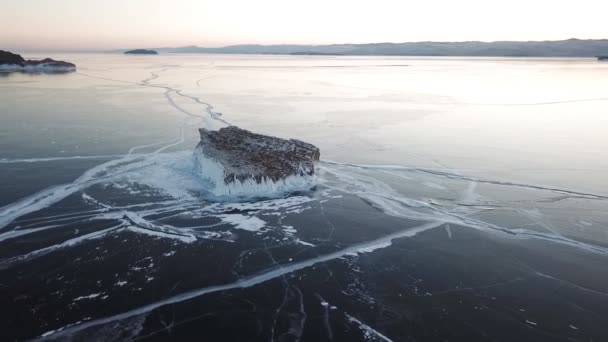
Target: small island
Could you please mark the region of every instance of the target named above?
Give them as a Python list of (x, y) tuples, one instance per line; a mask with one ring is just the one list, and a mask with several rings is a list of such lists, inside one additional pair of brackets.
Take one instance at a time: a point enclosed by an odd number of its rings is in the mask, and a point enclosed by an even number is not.
[(604, 56), (597, 56), (598, 61), (608, 61), (608, 55)]
[(314, 186), (315, 170), (320, 158), (320, 152), (319, 148), (311, 144), (295, 139), (286, 139), (258, 134), (242, 129), (236, 126), (228, 126), (215, 131), (203, 128), (199, 129), (201, 139), (195, 150), (194, 157), (201, 177), (210, 182), (213, 186), (212, 193), (217, 196), (267, 196), (296, 191), (306, 191)]
[(123, 53), (126, 54), (131, 54), (148, 55), (157, 55), (158, 53), (157, 51), (145, 49), (137, 49), (133, 50), (130, 50)]
[(71, 72), (76, 70), (76, 65), (68, 62), (54, 60), (50, 58), (46, 58), (41, 60), (26, 60), (18, 54), (15, 54), (8, 51), (4, 51), (0, 50), (0, 72), (13, 72), (17, 71), (28, 72)]

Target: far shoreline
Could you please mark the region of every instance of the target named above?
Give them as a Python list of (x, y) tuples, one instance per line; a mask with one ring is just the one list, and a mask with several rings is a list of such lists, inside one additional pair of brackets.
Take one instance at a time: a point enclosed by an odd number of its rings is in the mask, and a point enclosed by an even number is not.
[[(276, 56), (300, 58), (321, 58), (325, 57), (348, 58), (354, 58), (363, 57), (368, 58), (372, 57), (385, 58), (403, 58), (414, 59), (419, 58), (430, 59), (434, 58), (439, 59), (510, 59), (514, 60), (539, 59), (571, 60), (582, 59), (597, 60), (597, 56), (513, 56), (505, 55), (501, 56), (491, 55), (381, 55), (377, 54), (363, 55), (329, 54), (291, 54), (269, 53), (211, 53), (203, 52), (197, 53), (187, 52), (163, 52), (154, 56), (249, 56)], [(131, 56), (139, 54), (128, 54), (104, 51), (47, 51), (13, 50), (32, 55), (38, 54), (45, 55), (58, 55), (62, 54), (73, 55), (96, 55)]]

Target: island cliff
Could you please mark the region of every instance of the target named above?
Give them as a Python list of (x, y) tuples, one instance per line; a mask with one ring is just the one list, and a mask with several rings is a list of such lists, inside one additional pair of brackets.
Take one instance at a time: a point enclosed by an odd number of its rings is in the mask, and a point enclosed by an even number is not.
[(35, 72), (68, 72), (77, 70), (75, 64), (63, 61), (59, 61), (48, 58), (41, 60), (26, 60), (20, 55), (5, 51), (0, 50), (0, 71), (12, 71)]
[(136, 49), (134, 50), (130, 50), (123, 53), (126, 54), (137, 54), (150, 55), (154, 55), (158, 54), (158, 52), (153, 50), (141, 49)]

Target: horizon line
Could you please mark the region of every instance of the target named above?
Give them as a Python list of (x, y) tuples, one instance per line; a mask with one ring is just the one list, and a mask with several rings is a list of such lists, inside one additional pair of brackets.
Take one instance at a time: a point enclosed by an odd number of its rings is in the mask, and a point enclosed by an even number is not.
[(485, 43), (487, 44), (507, 42), (512, 43), (530, 43), (574, 41), (607, 41), (608, 38), (573, 38), (559, 39), (533, 40), (493, 40), (489, 41), (481, 40), (456, 40), (452, 41), (432, 40), (406, 41), (397, 42), (385, 41), (358, 43), (329, 43), (325, 44), (305, 43), (277, 43), (271, 44), (249, 43), (241, 43), (224, 45), (213, 47), (193, 44), (189, 45), (170, 46), (158, 47), (138, 47), (122, 48), (100, 49), (17, 49), (8, 49), (13, 51), (34, 52), (69, 52), (106, 53), (130, 50), (135, 49), (169, 49), (190, 48), (219, 49), (240, 46), (260, 46), (264, 47), (277, 46), (312, 46), (316, 47), (325, 46), (356, 45), (393, 44), (393, 45), (406, 44), (435, 43)]

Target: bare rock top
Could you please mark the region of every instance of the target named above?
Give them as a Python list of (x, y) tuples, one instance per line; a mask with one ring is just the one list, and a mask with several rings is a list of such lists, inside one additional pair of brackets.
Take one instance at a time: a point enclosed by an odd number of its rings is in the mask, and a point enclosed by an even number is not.
[(25, 61), (25, 59), (21, 56), (17, 54), (12, 53), (8, 51), (6, 51), (0, 50), (0, 64), (9, 64), (22, 65)]
[(312, 176), (315, 171), (315, 162), (319, 162), (320, 152), (316, 146), (296, 139), (285, 139), (253, 133), (235, 126), (228, 126), (215, 131), (199, 129), (201, 140), (197, 147), (198, 152), (203, 154), (207, 158), (217, 161), (224, 168), (224, 183), (229, 184), (238, 180), (242, 182), (249, 180), (253, 180), (258, 183), (270, 180), (277, 182), (285, 179), (290, 176)]

